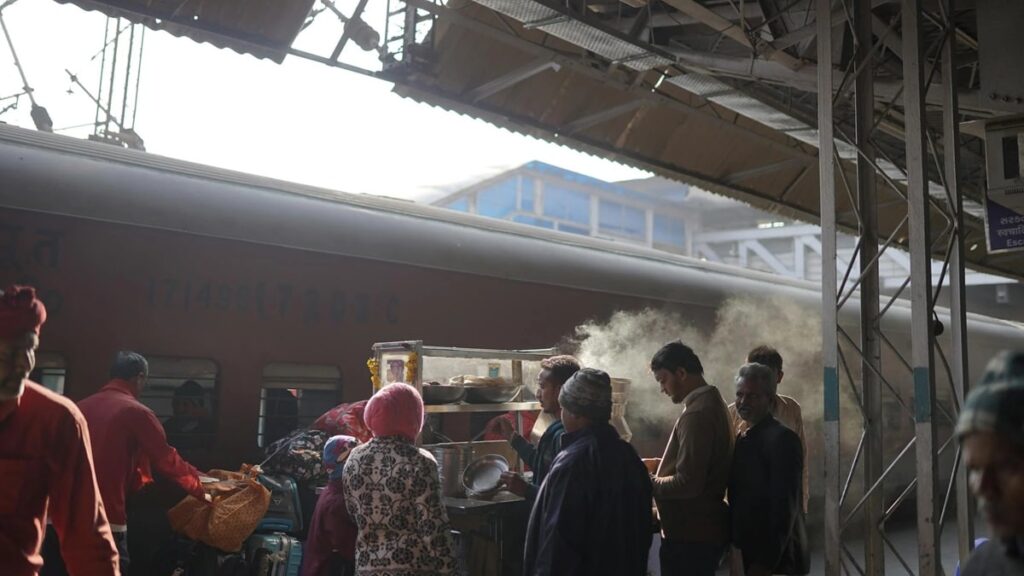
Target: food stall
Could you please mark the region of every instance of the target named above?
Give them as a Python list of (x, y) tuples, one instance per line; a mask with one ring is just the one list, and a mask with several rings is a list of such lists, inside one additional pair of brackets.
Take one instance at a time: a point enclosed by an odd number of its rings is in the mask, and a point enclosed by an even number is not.
[[(497, 474), (508, 469), (525, 470), (522, 462), (506, 441), (476, 441), (484, 432), (482, 421), (474, 421), (473, 415), (514, 414), (515, 428), (523, 434), (523, 413), (540, 411), (540, 406), (533, 397), (532, 385), (540, 371), (540, 361), (558, 353), (555, 349), (519, 350), (497, 350), (433, 346), (414, 340), (373, 344), (373, 358), (368, 361), (374, 393), (383, 386), (395, 382), (407, 382), (421, 392), (425, 405), (426, 423), (419, 442), (438, 462), (443, 498), (456, 540), (460, 564), (466, 574), (508, 575), (521, 573), (523, 545), (529, 510), (524, 499), (497, 488)], [(547, 423), (540, 418), (529, 435), (535, 437), (542, 433)], [(454, 426), (444, 426), (446, 419), (459, 420)], [(466, 440), (452, 440), (448, 434)]]

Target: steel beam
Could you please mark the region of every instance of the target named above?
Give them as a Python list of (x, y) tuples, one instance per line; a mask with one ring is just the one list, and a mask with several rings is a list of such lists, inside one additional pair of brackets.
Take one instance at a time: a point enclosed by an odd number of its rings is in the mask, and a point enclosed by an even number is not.
[(755, 44), (747, 30), (740, 24), (735, 23), (714, 12), (696, 0), (664, 0), (664, 3), (690, 16), (703, 23), (717, 32), (748, 48), (755, 53), (759, 53), (770, 59), (775, 60), (792, 69), (798, 69), (803, 65), (803, 61), (782, 50), (775, 48), (770, 42), (762, 41)]
[(738, 172), (734, 172), (726, 176), (723, 181), (730, 186), (745, 180), (794, 166), (804, 166), (808, 163), (798, 157), (771, 163)]
[(548, 70), (559, 71), (561, 66), (549, 58), (540, 57), (523, 66), (510, 71), (472, 90), (466, 95), (467, 99), (475, 103)]
[(941, 573), (939, 532), (937, 523), (939, 498), (936, 453), (936, 425), (933, 415), (936, 410), (932, 318), (930, 211), (926, 167), (927, 155), (924, 89), (924, 71), (926, 64), (921, 33), (921, 0), (902, 0), (903, 73), (906, 128), (906, 157), (909, 224), (909, 249), (911, 256), (911, 331), (915, 418), (917, 486), (916, 494), (919, 565), (918, 576), (937, 576)]
[(343, 33), (338, 42), (330, 57), (330, 60), (336, 61), (340, 55), (351, 36), (350, 32), (351, 30), (347, 23), (350, 21), (361, 18), (367, 4), (368, 0), (360, 0), (352, 14), (345, 22)]
[[(740, 6), (721, 5), (707, 7), (710, 11), (724, 18), (731, 20), (739, 20), (737, 10), (739, 9), (745, 19), (753, 20), (764, 19), (764, 14), (759, 4), (749, 2)], [(650, 15), (644, 26), (649, 29), (654, 28), (678, 27), (697, 24), (702, 22), (691, 16), (681, 13), (666, 13), (658, 12)], [(632, 29), (642, 19), (639, 15), (631, 18), (621, 18), (617, 26), (624, 30)], [(645, 8), (642, 12), (648, 12)]]
[[(832, 105), (833, 83), (832, 66), (832, 26), (829, 19), (821, 18), (817, 21), (819, 169), (821, 241), (822, 245), (822, 340), (825, 459), (824, 481), (825, 485), (825, 575), (839, 576), (842, 570), (841, 543), (840, 497), (842, 477), (840, 469), (840, 451), (838, 351), (837, 270), (835, 265), (837, 232), (836, 213), (836, 195), (833, 112)], [(816, 0), (817, 14), (831, 14), (831, 0)]]
[[(769, 60), (761, 56), (741, 57), (711, 53), (677, 45), (662, 47), (677, 58), (682, 67), (703, 72), (748, 80), (757, 80), (790, 86), (805, 92), (813, 92), (817, 90), (816, 80), (820, 63), (807, 63), (796, 69), (791, 69), (778, 62)], [(978, 90), (963, 90), (959, 95), (961, 109), (975, 114), (992, 114), (997, 112)], [(892, 101), (896, 104), (903, 104), (902, 83), (890, 81), (875, 82), (875, 97), (881, 102)], [(929, 105), (940, 106), (946, 87), (944, 82), (932, 81), (926, 94), (926, 100)], [(845, 71), (834, 67), (833, 72), (837, 79), (842, 79)], [(1007, 104), (1019, 112), (1024, 113), (1024, 105)]]
[[(955, 238), (950, 257), (949, 268), (951, 330), (952, 349), (951, 354), (951, 378), (958, 405), (963, 406), (969, 387), (969, 377), (966, 315), (964, 249), (965, 235), (962, 194), (960, 188), (959, 104), (957, 90), (946, 88), (943, 110), (943, 129), (945, 181), (950, 198), (955, 228)], [(974, 535), (974, 501), (970, 498), (966, 468), (962, 459), (958, 459), (954, 472), (956, 497), (958, 540), (958, 550), (961, 563), (965, 561), (973, 547)], [(945, 0), (945, 8), (947, 37), (942, 50), (942, 74), (944, 78), (954, 78), (956, 73), (955, 42), (956, 27), (952, 19), (955, 12), (956, 0)]]
[(855, 131), (856, 145), (861, 151), (857, 159), (857, 185), (859, 214), (861, 218), (860, 293), (860, 306), (863, 414), (865, 419), (863, 468), (864, 486), (875, 486), (877, 482), (881, 486), (868, 496), (864, 506), (865, 573), (870, 576), (882, 576), (885, 571), (885, 557), (884, 542), (878, 529), (885, 511), (883, 475), (884, 462), (882, 385), (879, 376), (881, 372), (880, 309), (879, 267), (875, 265), (879, 252), (878, 214), (874, 148), (872, 136), (874, 124), (874, 75), (871, 0), (856, 0), (853, 9), (855, 44), (855, 65), (859, 72), (855, 80)]
[(581, 117), (566, 124), (560, 129), (560, 133), (570, 134), (574, 134), (622, 115), (626, 113), (643, 107), (649, 105), (648, 101), (641, 99), (630, 99), (623, 103), (613, 107)]

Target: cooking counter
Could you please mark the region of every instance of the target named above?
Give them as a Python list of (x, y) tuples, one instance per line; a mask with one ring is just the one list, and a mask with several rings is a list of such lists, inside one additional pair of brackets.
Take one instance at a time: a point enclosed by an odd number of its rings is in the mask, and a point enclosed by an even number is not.
[(447, 510), (456, 542), (461, 572), (470, 576), (506, 576), (522, 574), (522, 561), (526, 530), (530, 508), (525, 499), (510, 496), (496, 501), (449, 497), (441, 498)]
[(489, 514), (509, 514), (528, 507), (525, 499), (517, 497), (495, 501), (480, 500), (465, 498), (443, 497), (442, 500), (450, 515)]

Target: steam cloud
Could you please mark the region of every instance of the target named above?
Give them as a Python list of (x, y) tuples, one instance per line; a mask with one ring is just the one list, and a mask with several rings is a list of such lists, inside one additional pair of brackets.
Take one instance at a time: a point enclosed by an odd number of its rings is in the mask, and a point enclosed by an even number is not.
[(781, 297), (742, 297), (730, 298), (719, 307), (713, 326), (697, 326), (680, 312), (670, 309), (646, 309), (634, 312), (617, 311), (605, 322), (590, 322), (577, 327), (573, 340), (577, 355), (584, 364), (606, 370), (613, 376), (632, 379), (626, 418), (634, 434), (633, 443), (643, 457), (660, 456), (680, 408), (662, 394), (649, 369), (650, 359), (661, 346), (672, 340), (681, 339), (695, 350), (702, 361), (707, 381), (718, 388), (728, 403), (734, 398), (733, 380), (737, 370), (745, 361), (747, 352), (757, 345), (766, 344), (776, 347), (783, 356), (785, 377), (780, 387), (780, 393), (794, 397), (802, 406), (809, 449), (820, 452), (816, 447), (821, 445), (821, 377), (822, 373), (820, 311), (816, 308), (808, 308)]

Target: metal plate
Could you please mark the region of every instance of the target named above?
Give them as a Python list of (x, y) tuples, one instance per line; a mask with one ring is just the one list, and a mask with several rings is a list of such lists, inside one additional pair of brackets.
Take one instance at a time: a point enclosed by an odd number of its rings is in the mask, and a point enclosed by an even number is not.
[(510, 467), (507, 460), (500, 455), (490, 454), (477, 459), (470, 463), (463, 475), (463, 485), (466, 490), (467, 494), (485, 494), (497, 491), (501, 483), (501, 474), (509, 471)]

